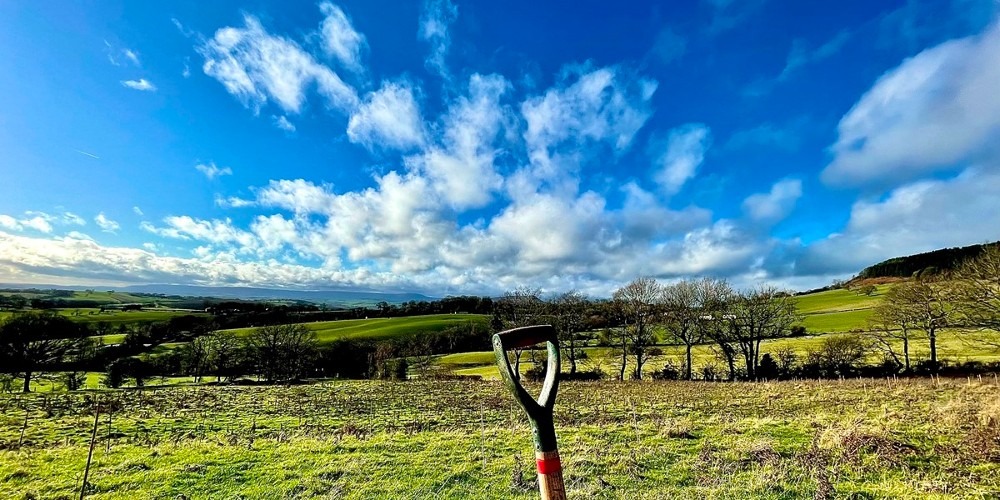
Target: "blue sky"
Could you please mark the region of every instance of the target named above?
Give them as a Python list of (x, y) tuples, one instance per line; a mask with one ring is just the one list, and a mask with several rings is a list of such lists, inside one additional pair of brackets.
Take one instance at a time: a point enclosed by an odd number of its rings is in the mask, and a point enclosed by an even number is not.
[(742, 286), (765, 282), (796, 289), (821, 286), (890, 256), (1000, 239), (1000, 31), (995, 0), (817, 3), (772, 0), (677, 2), (471, 2), (438, 0), (408, 3), (384, 1), (302, 2), (81, 2), (54, 7), (22, 2), (0, 3), (0, 282), (74, 284), (164, 283), (492, 294), (521, 285), (604, 295), (639, 275), (670, 279), (706, 275), (725, 277)]

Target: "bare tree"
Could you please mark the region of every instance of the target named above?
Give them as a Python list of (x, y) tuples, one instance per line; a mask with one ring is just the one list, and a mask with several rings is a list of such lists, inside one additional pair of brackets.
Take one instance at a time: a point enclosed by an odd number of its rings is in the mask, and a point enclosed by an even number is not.
[(936, 371), (938, 367), (937, 350), (937, 335), (938, 331), (950, 325), (952, 321), (950, 310), (951, 306), (944, 283), (919, 278), (897, 284), (893, 290), (893, 301), (912, 321), (913, 328), (925, 332), (929, 342), (932, 369)]
[[(917, 321), (914, 315), (915, 311), (898, 297), (900, 289), (894, 286), (887, 292), (882, 301), (874, 308), (869, 325), (870, 335), (876, 348), (881, 350), (895, 361), (897, 365), (902, 366), (907, 374), (911, 371), (910, 348), (910, 340)], [(896, 347), (897, 342), (901, 343), (901, 348)]]
[[(510, 329), (538, 324), (544, 312), (544, 302), (540, 299), (541, 289), (522, 286), (505, 292), (501, 298), (494, 302), (494, 314), (502, 329)], [(522, 350), (516, 349), (507, 354), (513, 358), (513, 370), (515, 377), (520, 378), (520, 363)]]
[(723, 280), (716, 280), (706, 279), (697, 283), (698, 302), (700, 306), (700, 313), (698, 319), (698, 329), (702, 337), (711, 340), (714, 344), (713, 348), (717, 357), (727, 365), (729, 380), (735, 380), (737, 375), (736, 363), (737, 351), (736, 338), (732, 333), (726, 320), (731, 316), (730, 311), (736, 296), (735, 292), (728, 283)]
[(721, 298), (727, 294), (728, 286), (724, 281), (711, 278), (703, 278), (699, 280), (685, 280), (663, 287), (662, 303), (665, 309), (667, 330), (673, 338), (684, 344), (686, 365), (685, 379), (692, 380), (692, 352), (693, 346), (703, 342), (707, 336), (706, 328), (702, 327), (703, 318), (715, 313)]
[[(954, 288), (957, 318), (963, 326), (1000, 331), (1000, 245), (990, 245), (976, 258), (964, 262), (955, 274)], [(983, 340), (989, 345), (1000, 348), (1000, 342), (992, 340)]]
[(578, 345), (578, 334), (585, 329), (585, 313), (588, 302), (586, 295), (574, 290), (557, 296), (551, 300), (550, 304), (552, 309), (553, 323), (570, 364), (570, 374), (577, 374), (577, 362), (580, 352)]
[(756, 379), (760, 356), (760, 345), (765, 339), (789, 336), (792, 327), (799, 319), (795, 304), (789, 295), (772, 286), (759, 286), (750, 290), (739, 293), (732, 302), (730, 310), (724, 319), (732, 339), (737, 346), (745, 362), (747, 377), (752, 380)]
[(621, 306), (624, 317), (628, 323), (624, 330), (627, 340), (628, 347), (635, 359), (635, 365), (633, 369), (633, 379), (642, 379), (642, 368), (647, 359), (647, 350), (654, 342), (654, 326), (661, 321), (660, 314), (662, 310), (662, 287), (652, 277), (640, 277), (615, 291), (613, 297)]

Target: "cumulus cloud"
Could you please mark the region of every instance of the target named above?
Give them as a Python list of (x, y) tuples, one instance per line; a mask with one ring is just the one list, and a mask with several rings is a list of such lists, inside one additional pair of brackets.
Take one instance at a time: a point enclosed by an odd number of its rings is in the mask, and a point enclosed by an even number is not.
[(783, 219), (791, 212), (796, 202), (802, 195), (802, 188), (801, 181), (797, 179), (784, 179), (774, 184), (769, 192), (753, 194), (744, 200), (742, 206), (744, 211), (750, 219), (756, 222), (766, 224), (773, 224)]
[(51, 222), (55, 219), (47, 214), (39, 212), (26, 212), (23, 217), (19, 218), (4, 214), (0, 214), (0, 228), (16, 231), (21, 231), (29, 229), (43, 233), (50, 233), (54, 230)]
[(141, 78), (137, 80), (127, 80), (121, 81), (122, 85), (129, 88), (142, 91), (147, 91), (152, 92), (157, 90), (156, 86), (149, 81), (144, 78)]
[(450, 26), (458, 17), (458, 7), (449, 0), (425, 0), (418, 32), (420, 39), (428, 43), (430, 47), (430, 53), (426, 60), (426, 67), (446, 79), (450, 79), (450, 73), (447, 68), (445, 59), (451, 43), (451, 39), (449, 31)]
[(206, 176), (209, 180), (213, 180), (219, 177), (227, 175), (232, 175), (232, 171), (230, 167), (217, 167), (213, 161), (207, 164), (197, 164), (194, 168)]
[(380, 89), (368, 94), (357, 110), (350, 117), (347, 130), (348, 137), (353, 142), (362, 144), (370, 148), (378, 146), (400, 149), (407, 149), (421, 145), (424, 140), (423, 122), (418, 105), (414, 97), (412, 89), (408, 83), (385, 82)]
[(847, 186), (908, 181), (936, 171), (955, 170), (1000, 152), (1000, 100), (995, 97), (1000, 84), (1000, 24), (995, 23), (982, 34), (946, 42), (922, 52), (883, 75), (839, 122), (837, 142), (831, 146), (834, 158), (822, 173), (822, 179), (830, 185)]
[(267, 32), (259, 20), (251, 15), (245, 15), (243, 28), (227, 27), (217, 30), (214, 36), (204, 42), (198, 49), (205, 59), (203, 71), (223, 84), (227, 91), (256, 112), (268, 102), (273, 102), (287, 113), (299, 113), (306, 99), (306, 91), (314, 86), (330, 107), (348, 112), (358, 104), (358, 98), (354, 89), (348, 85), (330, 68), (320, 63), (293, 40)]
[(120, 224), (117, 222), (108, 218), (102, 211), (94, 219), (95, 223), (105, 232), (113, 233), (120, 228)]
[(711, 143), (711, 136), (709, 128), (702, 124), (688, 124), (671, 130), (665, 139), (654, 142), (651, 146), (651, 152), (654, 158), (654, 180), (666, 194), (673, 194), (679, 191), (686, 182), (695, 176)]
[(494, 166), (498, 148), (494, 143), (509, 117), (511, 111), (501, 104), (501, 98), (509, 87), (508, 81), (498, 75), (485, 76), (476, 74), (470, 78), (467, 95), (459, 97), (452, 103), (442, 122), (443, 133), (440, 143), (429, 148), (422, 154), (408, 158), (409, 165), (425, 174), (432, 182), (438, 195), (455, 209), (480, 208), (491, 200), (493, 192), (500, 188), (503, 180)]
[(323, 48), (326, 54), (337, 59), (345, 68), (358, 73), (364, 69), (361, 63), (362, 51), (365, 47), (366, 41), (364, 35), (355, 30), (350, 20), (340, 7), (330, 2), (322, 2), (320, 6), (320, 11), (325, 17), (322, 23), (320, 32), (323, 44)]

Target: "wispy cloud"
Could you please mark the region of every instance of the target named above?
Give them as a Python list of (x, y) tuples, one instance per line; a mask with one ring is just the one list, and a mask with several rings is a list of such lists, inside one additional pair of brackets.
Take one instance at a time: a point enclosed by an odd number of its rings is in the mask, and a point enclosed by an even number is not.
[(337, 59), (347, 69), (354, 72), (363, 72), (363, 66), (361, 62), (362, 52), (366, 45), (365, 36), (355, 30), (349, 18), (340, 7), (330, 2), (322, 2), (320, 6), (320, 11), (325, 17), (322, 23), (320, 33), (323, 44), (323, 48), (326, 54)]
[(228, 27), (217, 30), (214, 36), (204, 42), (198, 49), (205, 59), (203, 73), (221, 82), (227, 91), (257, 113), (267, 101), (272, 101), (287, 113), (299, 113), (306, 98), (306, 90), (315, 87), (332, 107), (344, 111), (349, 111), (357, 105), (359, 99), (354, 89), (343, 81), (332, 69), (320, 63), (297, 43), (289, 38), (270, 34), (255, 16), (245, 15), (243, 28)]
[(148, 91), (152, 92), (157, 90), (156, 86), (149, 81), (143, 78), (136, 80), (127, 80), (121, 81), (122, 85), (129, 88), (142, 91)]
[(196, 164), (195, 169), (205, 175), (208, 179), (213, 180), (221, 176), (232, 175), (232, 171), (230, 167), (217, 167), (213, 161), (207, 164)]
[(449, 0), (425, 0), (418, 33), (420, 39), (428, 43), (430, 47), (430, 52), (425, 62), (427, 67), (446, 80), (450, 80), (450, 73), (446, 64), (446, 57), (451, 44), (450, 26), (458, 18), (458, 7)]
[(112, 233), (116, 231), (120, 228), (120, 224), (116, 221), (112, 220), (105, 215), (104, 212), (100, 212), (94, 219), (95, 223), (100, 227), (102, 231)]
[(123, 50), (123, 55), (136, 66), (141, 66), (141, 63), (138, 54), (132, 50), (127, 48)]
[(273, 124), (278, 128), (287, 132), (296, 132), (296, 127), (286, 117), (282, 115), (283, 116), (272, 116)]
[(133, 206), (132, 209), (133, 213), (139, 216), (143, 216), (144, 214), (140, 207), (136, 206)]
[(809, 49), (805, 41), (799, 39), (795, 40), (786, 60), (786, 64), (782, 71), (777, 78), (780, 81), (786, 80), (795, 72), (806, 65), (818, 62), (828, 58), (838, 53), (850, 40), (853, 35), (850, 30), (842, 30), (833, 37), (814, 49)]
[(654, 179), (663, 191), (668, 194), (673, 194), (679, 191), (684, 184), (696, 175), (698, 168), (704, 160), (705, 154), (711, 144), (711, 134), (709, 128), (703, 124), (688, 124), (670, 131), (666, 138), (651, 143), (651, 151), (654, 161)]
[(94, 159), (100, 159), (100, 157), (91, 153), (86, 152), (78, 149), (74, 149), (74, 151), (82, 155), (87, 156)]

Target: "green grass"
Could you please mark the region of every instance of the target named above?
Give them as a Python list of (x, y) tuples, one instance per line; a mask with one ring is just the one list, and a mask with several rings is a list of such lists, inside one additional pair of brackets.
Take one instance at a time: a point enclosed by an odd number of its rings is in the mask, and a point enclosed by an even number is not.
[[(7, 498), (76, 498), (86, 460), (93, 417), (93, 397), (117, 404), (109, 424), (102, 414), (90, 477), (89, 499), (185, 498), (537, 498), (530, 428), (500, 383), (450, 382), (338, 382), (296, 387), (204, 387), (27, 397), (0, 396), (0, 489)], [(559, 393), (555, 419), (568, 494), (572, 498), (864, 498), (985, 498), (1000, 492), (1000, 430), (992, 423), (1000, 420), (1000, 390), (994, 382), (902, 380), (767, 383), (563, 383)], [(22, 445), (17, 447), (26, 413), (29, 418)]]
[(855, 310), (840, 312), (816, 313), (804, 315), (801, 324), (806, 327), (808, 332), (813, 333), (829, 333), (868, 330), (868, 321), (872, 314), (872, 309), (860, 309)]
[(853, 309), (870, 308), (877, 304), (891, 285), (878, 285), (876, 289), (876, 293), (872, 296), (861, 295), (854, 291), (843, 289), (832, 290), (794, 297), (799, 312), (805, 314), (842, 311)]
[[(454, 327), (460, 327), (471, 324), (486, 336), (488, 325), (487, 316), (469, 314), (446, 314), (395, 318), (381, 318), (304, 323), (302, 324), (315, 333), (319, 342), (324, 343), (340, 340), (353, 339), (351, 340), (368, 339), (374, 340), (400, 338), (423, 333), (439, 332)], [(249, 333), (252, 329), (245, 328), (226, 331), (244, 335)]]

